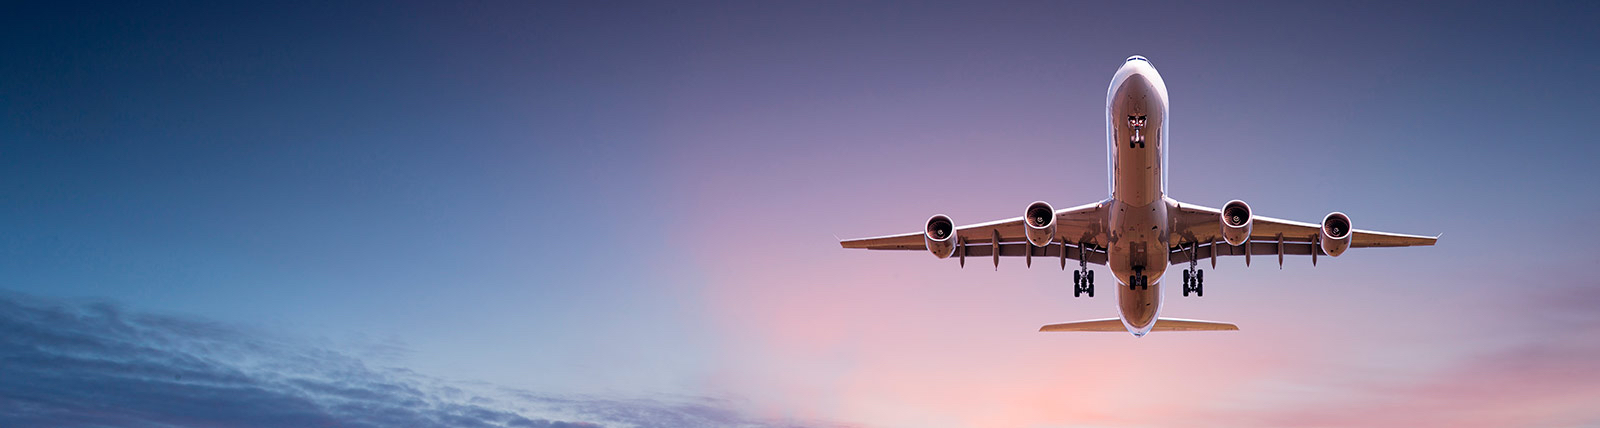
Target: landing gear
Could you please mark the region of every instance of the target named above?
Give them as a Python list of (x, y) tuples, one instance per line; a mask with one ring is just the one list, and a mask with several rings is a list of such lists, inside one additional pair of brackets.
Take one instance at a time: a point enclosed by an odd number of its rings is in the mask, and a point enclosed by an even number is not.
[(1205, 270), (1200, 270), (1191, 266), (1184, 271), (1184, 297), (1189, 297), (1190, 292), (1194, 292), (1195, 297), (1205, 297)]
[(1138, 116), (1128, 116), (1128, 120), (1129, 126), (1132, 131), (1129, 142), (1131, 148), (1145, 148), (1145, 138), (1141, 133), (1147, 122), (1145, 114)]
[(1143, 289), (1148, 290), (1148, 276), (1144, 274), (1144, 267), (1135, 267), (1135, 273), (1130, 276), (1128, 283), (1130, 290), (1139, 289)]
[(1094, 297), (1094, 278), (1093, 271), (1087, 269), (1087, 261), (1080, 261), (1080, 269), (1074, 271), (1074, 297), (1081, 297), (1081, 295), (1086, 294), (1090, 297)]
[(1083, 268), (1083, 270), (1074, 271), (1074, 297), (1081, 297), (1081, 295), (1086, 294), (1090, 297), (1094, 297), (1094, 279), (1093, 272)]

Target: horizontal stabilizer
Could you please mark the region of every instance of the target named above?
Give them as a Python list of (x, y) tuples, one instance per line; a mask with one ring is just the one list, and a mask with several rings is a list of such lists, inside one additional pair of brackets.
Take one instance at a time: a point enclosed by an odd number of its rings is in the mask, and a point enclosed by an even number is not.
[(1119, 318), (1108, 318), (1104, 319), (1089, 320), (1047, 325), (1043, 326), (1038, 330), (1041, 332), (1078, 331), (1107, 332), (1126, 332), (1127, 330)]
[[(1047, 325), (1043, 326), (1038, 331), (1043, 332), (1065, 332), (1076, 331), (1099, 332), (1124, 332), (1128, 331), (1119, 318), (1108, 318)], [(1158, 318), (1151, 331), (1229, 331), (1238, 330), (1237, 326), (1231, 323), (1169, 318)]]

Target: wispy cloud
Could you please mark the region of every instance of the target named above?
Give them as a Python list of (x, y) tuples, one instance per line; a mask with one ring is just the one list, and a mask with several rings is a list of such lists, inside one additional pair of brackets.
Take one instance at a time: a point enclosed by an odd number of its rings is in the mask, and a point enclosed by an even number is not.
[(508, 427), (565, 428), (607, 426), (777, 426), (774, 422), (755, 420), (733, 409), (729, 402), (712, 399), (664, 400), (567, 396), (498, 387), (450, 384), (409, 370), (373, 367), (347, 354), (249, 328), (198, 319), (133, 312), (108, 303), (69, 303), (0, 292), (0, 425), (11, 427), (106, 426), (133, 427), (259, 427), (282, 426), (307, 427)]

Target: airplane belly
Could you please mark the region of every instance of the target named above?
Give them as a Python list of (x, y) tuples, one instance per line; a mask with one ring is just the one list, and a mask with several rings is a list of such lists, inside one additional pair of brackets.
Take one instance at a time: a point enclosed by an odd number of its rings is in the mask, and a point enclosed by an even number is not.
[(1158, 317), (1162, 304), (1160, 283), (1152, 280), (1147, 289), (1142, 288), (1130, 290), (1123, 281), (1119, 280), (1117, 294), (1119, 312), (1124, 323), (1128, 330), (1136, 335), (1142, 335), (1151, 329)]
[[(1123, 319), (1130, 331), (1137, 335), (1149, 330), (1158, 316), (1162, 301), (1160, 283), (1167, 266), (1167, 207), (1163, 201), (1142, 205), (1133, 205), (1114, 200), (1110, 210), (1110, 229), (1112, 233), (1107, 248), (1107, 264), (1116, 279), (1118, 307)], [(1148, 286), (1132, 289), (1128, 286), (1132, 276), (1137, 274), (1146, 275)]]
[(1157, 202), (1163, 198), (1163, 153), (1165, 113), (1164, 102), (1151, 82), (1142, 76), (1136, 75), (1128, 78), (1108, 99), (1108, 142), (1111, 155), (1112, 181), (1112, 198), (1136, 205), (1142, 205)]
[[(1107, 265), (1116, 279), (1118, 306), (1125, 326), (1135, 335), (1143, 335), (1154, 327), (1161, 305), (1160, 281), (1168, 264), (1168, 207), (1165, 201), (1164, 151), (1167, 105), (1164, 85), (1152, 70), (1147, 74), (1136, 66), (1120, 70), (1108, 94), (1107, 103), (1108, 150), (1111, 167), (1111, 205), (1108, 211)], [(1143, 275), (1147, 286), (1132, 288), (1128, 286), (1134, 275)]]
[(1107, 265), (1122, 281), (1138, 271), (1148, 276), (1151, 282), (1158, 280), (1164, 272), (1168, 263), (1168, 208), (1163, 201), (1142, 205), (1131, 205), (1115, 199), (1111, 205), (1109, 222), (1110, 236)]

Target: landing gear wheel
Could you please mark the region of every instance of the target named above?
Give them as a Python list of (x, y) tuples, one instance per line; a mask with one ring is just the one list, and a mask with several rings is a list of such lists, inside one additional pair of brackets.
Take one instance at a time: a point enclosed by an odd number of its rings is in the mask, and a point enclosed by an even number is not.
[(1144, 267), (1134, 266), (1134, 272), (1130, 275), (1127, 283), (1130, 290), (1135, 290), (1142, 287), (1145, 275), (1143, 275)]
[(1074, 297), (1081, 297), (1083, 293), (1088, 293), (1092, 297), (1092, 287), (1091, 280), (1093, 279), (1082, 270), (1075, 270), (1073, 275), (1074, 283)]
[(1092, 272), (1086, 269), (1074, 270), (1073, 278), (1074, 284), (1074, 297), (1080, 297), (1086, 293), (1093, 298), (1093, 277)]

